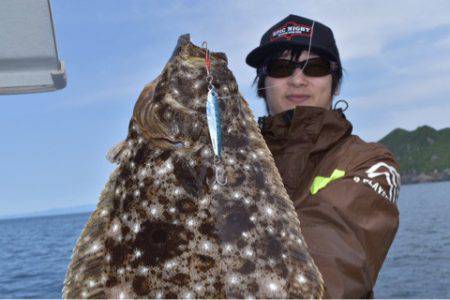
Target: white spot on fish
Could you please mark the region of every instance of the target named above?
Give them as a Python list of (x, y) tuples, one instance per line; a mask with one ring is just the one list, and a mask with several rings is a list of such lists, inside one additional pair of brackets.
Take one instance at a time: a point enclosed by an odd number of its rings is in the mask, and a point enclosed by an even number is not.
[(245, 197), (244, 202), (246, 205), (250, 205), (251, 203), (252, 202), (250, 198), (246, 198)]
[(256, 151), (257, 155), (258, 155), (262, 157), (266, 156), (265, 155), (264, 151), (261, 149), (259, 149)]
[(274, 232), (274, 230), (272, 226), (268, 226), (267, 229), (267, 231), (271, 234), (275, 233)]
[(115, 233), (119, 230), (119, 226), (116, 222), (115, 224), (113, 224), (112, 228), (112, 232)]
[(211, 250), (211, 243), (208, 241), (203, 241), (201, 244), (201, 246), (202, 250), (207, 251)]
[(152, 216), (156, 216), (158, 213), (158, 212), (157, 208), (153, 207), (151, 209), (150, 207), (150, 212)]
[(172, 171), (173, 171), (173, 165), (170, 158), (164, 162), (161, 168), (158, 169), (156, 173), (158, 174), (156, 175), (163, 175)]
[(172, 89), (172, 91), (175, 95), (179, 95), (179, 91), (176, 89)]
[(140, 230), (140, 225), (136, 223), (136, 224), (133, 225), (133, 231), (134, 233), (138, 233)]
[(101, 282), (104, 283), (106, 283), (107, 279), (107, 276), (104, 274), (102, 274), (101, 278)]
[(118, 186), (118, 188), (116, 188), (115, 193), (116, 195), (120, 195), (121, 190)]
[(139, 273), (143, 275), (146, 275), (148, 273), (149, 269), (148, 267), (142, 266), (139, 268)]
[(194, 288), (197, 292), (201, 292), (204, 288), (205, 287), (201, 284), (200, 283), (196, 284)]
[(246, 164), (244, 166), (245, 171), (246, 170), (250, 170), (250, 165)]
[(276, 283), (270, 282), (268, 286), (270, 291), (274, 292), (278, 290), (279, 287), (278, 286)]
[(204, 157), (209, 157), (211, 153), (211, 152), (208, 148), (204, 148), (202, 151), (201, 155)]
[(207, 206), (209, 203), (209, 198), (207, 197), (205, 197), (200, 200), (200, 204), (203, 206)]
[(176, 208), (174, 207), (170, 207), (169, 210), (170, 213), (175, 213), (176, 212)]
[(108, 254), (105, 256), (105, 260), (108, 262), (110, 262), (111, 258), (111, 256), (112, 255)]
[(249, 218), (251, 222), (255, 222), (256, 221), (256, 217), (254, 214)]
[(88, 282), (88, 286), (91, 288), (93, 288), (96, 284), (97, 283), (93, 280), (89, 280)]
[(193, 167), (194, 165), (195, 167), (195, 161), (191, 159), (189, 161), (189, 166)]
[(88, 294), (85, 290), (83, 290), (81, 295), (82, 295), (83, 298), (87, 298)]
[(106, 209), (103, 209), (100, 214), (100, 216), (104, 217), (105, 216), (109, 213), (108, 212)]
[(244, 250), (244, 255), (249, 258), (252, 257), (253, 257), (254, 252), (251, 250), (253, 249), (247, 248)]
[(236, 162), (237, 161), (233, 158), (229, 158), (228, 161), (228, 162), (230, 165), (234, 165)]
[(242, 196), (241, 195), (238, 191), (234, 191), (236, 192), (233, 192), (233, 197), (234, 199), (238, 199)]
[(139, 197), (140, 195), (140, 191), (139, 190), (135, 190), (133, 194), (135, 197)]
[(224, 248), (222, 249), (224, 249), (224, 253), (229, 253), (233, 250), (233, 246), (230, 244), (225, 244)]
[(128, 216), (127, 214), (123, 214), (122, 218), (125, 222), (126, 220), (127, 222)]
[(144, 168), (139, 172), (139, 176), (142, 178), (145, 178), (147, 175), (147, 170), (148, 169)]
[(188, 225), (186, 226), (193, 227), (194, 227), (196, 223), (194, 219), (190, 218), (191, 219), (188, 219), (186, 223)]
[(83, 239), (84, 242), (88, 242), (90, 240), (90, 236), (85, 236)]
[(117, 270), (117, 274), (119, 275), (123, 275), (125, 273), (125, 269), (124, 268), (120, 268)]
[(125, 294), (122, 290), (119, 294), (119, 299), (125, 299)]
[(270, 207), (266, 207), (266, 209), (265, 210), (267, 215), (269, 216), (273, 216), (274, 212), (272, 208)]
[(233, 274), (234, 275), (230, 275), (228, 279), (229, 283), (233, 285), (234, 285), (238, 284), (239, 280), (237, 276)]
[(219, 185), (218, 184), (214, 184), (212, 188), (215, 192), (216, 191), (219, 189)]
[(157, 293), (156, 291), (155, 298), (157, 299), (161, 299), (163, 295), (162, 292), (158, 291)]
[(186, 292), (182, 294), (182, 298), (187, 299), (192, 299), (193, 297), (193, 293), (191, 292)]
[(307, 281), (306, 277), (302, 274), (299, 274), (296, 278), (299, 283), (301, 284), (305, 284)]
[(138, 142), (139, 144), (143, 143), (143, 138), (141, 137), (138, 138)]
[(251, 157), (254, 159), (257, 159), (258, 157), (255, 153), (251, 153)]
[(246, 296), (245, 299), (251, 300), (256, 299), (254, 295), (252, 295), (250, 294)]
[(130, 166), (133, 170), (135, 168), (135, 164), (136, 163), (132, 162), (131, 161)]
[(287, 255), (283, 253), (282, 255), (281, 255), (283, 259), (286, 259), (287, 257)]
[(200, 81), (196, 81), (193, 86), (195, 89), (198, 89), (200, 86), (202, 82)]
[(175, 187), (174, 194), (176, 195), (180, 195), (181, 191), (181, 189), (177, 187), (176, 189)]
[(97, 242), (95, 242), (91, 247), (89, 252), (92, 252), (90, 253), (98, 251), (101, 247), (99, 243)]
[(168, 261), (167, 263), (166, 261), (164, 268), (167, 270), (171, 270), (176, 264), (176, 262), (172, 261)]
[(245, 238), (251, 237), (249, 236), (251, 235), (247, 232), (242, 232), (242, 236)]

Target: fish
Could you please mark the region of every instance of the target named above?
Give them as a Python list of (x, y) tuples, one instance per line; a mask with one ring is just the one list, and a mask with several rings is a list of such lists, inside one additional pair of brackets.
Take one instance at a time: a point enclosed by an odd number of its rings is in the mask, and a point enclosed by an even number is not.
[(134, 107), (126, 139), (108, 151), (108, 159), (117, 164), (102, 192), (96, 208), (89, 218), (76, 243), (66, 275), (62, 292), (64, 298), (322, 298), (324, 293), (323, 279), (312, 258), (301, 232), (300, 221), (248, 104), (241, 95), (225, 54), (221, 52), (210, 52), (212, 83), (216, 93), (220, 122), (216, 129), (220, 130), (221, 154), (216, 156), (209, 131), (206, 110), (209, 84), (206, 80), (205, 57), (206, 49), (193, 44), (188, 34), (180, 36), (171, 57), (159, 76), (144, 87)]

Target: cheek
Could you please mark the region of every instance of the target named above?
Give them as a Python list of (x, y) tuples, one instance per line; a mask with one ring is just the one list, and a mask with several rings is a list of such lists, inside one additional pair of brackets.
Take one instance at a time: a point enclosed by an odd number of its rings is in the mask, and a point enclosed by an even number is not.
[(322, 78), (317, 78), (317, 80), (315, 82), (315, 86), (317, 90), (323, 96), (331, 96), (331, 92), (332, 80), (331, 74), (327, 76)]
[(271, 97), (274, 98), (269, 100), (274, 100), (278, 98), (281, 93), (282, 95), (283, 89), (283, 82), (285, 82), (281, 79), (266, 77), (265, 82), (265, 89), (266, 95)]

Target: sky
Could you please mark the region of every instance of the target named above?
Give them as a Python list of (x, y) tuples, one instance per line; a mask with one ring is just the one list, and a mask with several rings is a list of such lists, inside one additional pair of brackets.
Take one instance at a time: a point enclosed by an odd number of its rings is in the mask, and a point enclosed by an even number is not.
[(318, 20), (332, 28), (339, 49), (344, 70), (344, 76), (340, 94), (335, 100), (344, 99), (350, 103), (346, 115), (353, 125), (355, 134), (367, 141), (377, 141), (395, 128), (413, 130), (419, 126), (428, 125), (438, 129), (450, 126), (450, 1), (372, 1), (349, 0), (275, 1), (271, 0), (237, 1), (202, 0), (198, 1), (106, 0), (51, 0), (59, 57), (66, 64), (68, 83), (66, 89), (48, 93), (0, 96), (0, 171), (0, 215), (24, 213), (96, 203), (109, 175), (116, 167), (105, 159), (108, 150), (125, 138), (134, 103), (143, 87), (160, 73), (172, 53), (179, 35), (189, 32), (193, 42), (198, 45), (207, 40), (210, 50), (227, 53), (230, 68), (237, 79), (240, 92), (249, 103), (256, 117), (266, 114), (262, 100), (257, 98), (253, 81), (256, 71), (245, 64), (245, 56), (258, 45), (263, 32), (291, 13)]

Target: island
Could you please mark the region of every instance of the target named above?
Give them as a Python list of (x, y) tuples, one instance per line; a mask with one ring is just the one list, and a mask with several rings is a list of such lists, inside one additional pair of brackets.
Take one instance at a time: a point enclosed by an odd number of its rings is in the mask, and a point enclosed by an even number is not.
[(446, 128), (437, 130), (429, 126), (422, 126), (413, 131), (409, 131), (399, 128), (394, 130), (378, 142), (382, 144), (392, 151), (400, 165), (401, 184), (423, 183), (427, 182), (446, 181), (450, 181), (450, 128)]

